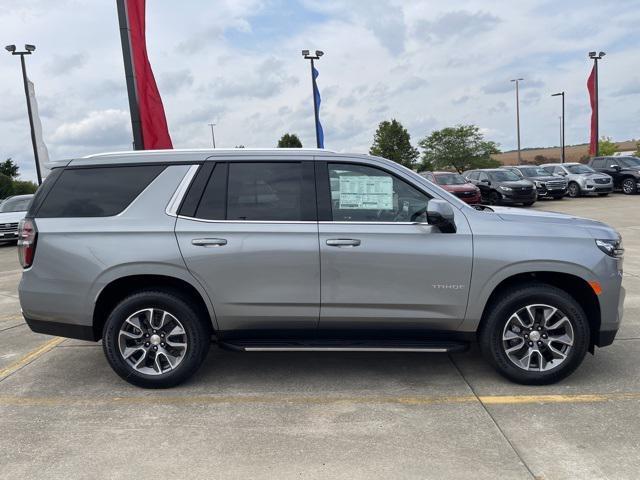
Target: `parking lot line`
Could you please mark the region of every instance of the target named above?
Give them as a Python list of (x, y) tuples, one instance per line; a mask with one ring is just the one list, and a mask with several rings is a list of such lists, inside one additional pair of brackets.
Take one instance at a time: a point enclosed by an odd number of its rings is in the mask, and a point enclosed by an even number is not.
[(276, 405), (297, 404), (381, 404), (424, 405), (441, 405), (464, 404), (478, 402), (488, 405), (556, 404), (561, 403), (598, 403), (620, 401), (640, 400), (640, 392), (621, 393), (522, 395), (480, 396), (471, 395), (445, 396), (418, 395), (414, 396), (360, 396), (354, 397), (328, 396), (245, 395), (146, 396), (116, 397), (45, 396), (0, 395), (0, 406), (62, 406), (85, 405), (202, 405), (225, 404), (272, 404)]
[(34, 350), (28, 353), (12, 364), (0, 370), (0, 381), (4, 380), (7, 377), (21, 368), (27, 365), (52, 349), (67, 339), (60, 337), (56, 337), (46, 342)]

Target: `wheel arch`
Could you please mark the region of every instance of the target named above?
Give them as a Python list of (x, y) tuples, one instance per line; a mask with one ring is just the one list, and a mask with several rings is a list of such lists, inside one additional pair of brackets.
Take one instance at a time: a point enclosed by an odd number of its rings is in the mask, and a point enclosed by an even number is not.
[(548, 284), (567, 292), (581, 305), (587, 317), (591, 331), (590, 350), (593, 354), (594, 345), (599, 343), (599, 334), (601, 322), (601, 312), (599, 300), (593, 289), (585, 279), (577, 275), (564, 272), (542, 270), (515, 274), (504, 279), (494, 287), (484, 305), (476, 333), (480, 332), (493, 305), (505, 289), (537, 282)]
[(137, 275), (129, 275), (117, 278), (108, 283), (98, 294), (94, 305), (92, 321), (93, 332), (95, 340), (101, 339), (104, 325), (109, 314), (119, 301), (132, 293), (145, 290), (160, 290), (173, 292), (189, 301), (202, 317), (209, 320), (208, 324), (213, 332), (216, 328), (215, 316), (206, 298), (194, 285), (181, 278), (166, 275), (148, 274), (139, 274)]

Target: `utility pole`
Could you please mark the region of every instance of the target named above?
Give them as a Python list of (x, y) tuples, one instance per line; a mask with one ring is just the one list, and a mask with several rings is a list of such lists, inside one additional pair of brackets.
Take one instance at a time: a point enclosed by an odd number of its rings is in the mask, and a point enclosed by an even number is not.
[(525, 80), (522, 78), (517, 78), (510, 81), (515, 83), (516, 103), (516, 116), (517, 138), (518, 164), (522, 164), (521, 151), (521, 147), (520, 124), (519, 99), (519, 82)]
[(216, 146), (214, 130), (214, 126), (216, 126), (216, 124), (214, 123), (209, 123), (208, 125), (209, 125), (211, 129), (212, 141), (213, 147), (215, 150)]
[(563, 91), (558, 93), (553, 94), (550, 96), (561, 96), (562, 102), (562, 114), (560, 118), (560, 129), (561, 151), (561, 163), (566, 163), (565, 150), (565, 92)]
[(4, 48), (13, 55), (20, 55), (22, 74), (25, 94), (27, 105), (27, 110), (30, 127), (30, 131), (35, 162), (38, 185), (42, 184), (42, 178), (38, 151), (37, 146), (34, 124), (31, 102), (29, 98), (28, 79), (26, 69), (25, 55), (31, 55), (36, 49), (35, 45), (27, 44), (26, 43), (24, 51), (17, 51), (16, 46), (14, 45), (9, 45)]

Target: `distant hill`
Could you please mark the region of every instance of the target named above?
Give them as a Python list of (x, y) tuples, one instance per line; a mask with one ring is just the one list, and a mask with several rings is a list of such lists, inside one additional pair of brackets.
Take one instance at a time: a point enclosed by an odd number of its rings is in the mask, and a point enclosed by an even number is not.
[[(523, 163), (549, 163), (561, 160), (561, 147), (550, 147), (548, 148), (543, 148), (525, 149), (521, 150), (521, 155)], [(582, 144), (578, 145), (565, 146), (566, 162), (578, 162), (588, 157), (589, 144)], [(500, 162), (504, 165), (514, 165), (518, 163), (517, 149), (499, 154), (491, 156)], [(628, 140), (630, 141), (616, 142), (618, 146), (618, 151), (635, 151), (638, 140)], [(536, 162), (535, 156), (543, 156), (547, 159), (543, 162)]]

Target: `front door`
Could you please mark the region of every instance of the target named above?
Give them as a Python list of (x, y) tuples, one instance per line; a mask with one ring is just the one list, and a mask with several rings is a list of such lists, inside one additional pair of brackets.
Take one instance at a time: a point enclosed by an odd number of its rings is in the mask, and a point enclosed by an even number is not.
[(291, 331), (317, 329), (320, 304), (320, 283), (319, 256), (313, 166), (312, 162), (260, 162), (217, 162), (192, 218), (179, 217), (176, 226), (177, 239), (188, 269), (206, 289), (213, 303), (219, 329), (223, 331), (257, 330), (261, 332), (281, 330)]
[(437, 227), (426, 224), (426, 208), (430, 197), (391, 172), (357, 163), (331, 163), (318, 165), (319, 177), (329, 177), (318, 184), (320, 221), (319, 228), (321, 271), (321, 305), (320, 328), (326, 330), (360, 329), (367, 330), (454, 330), (464, 318), (468, 296), (472, 264), (472, 239), (468, 225), (461, 212), (455, 207), (458, 233), (441, 233)]

